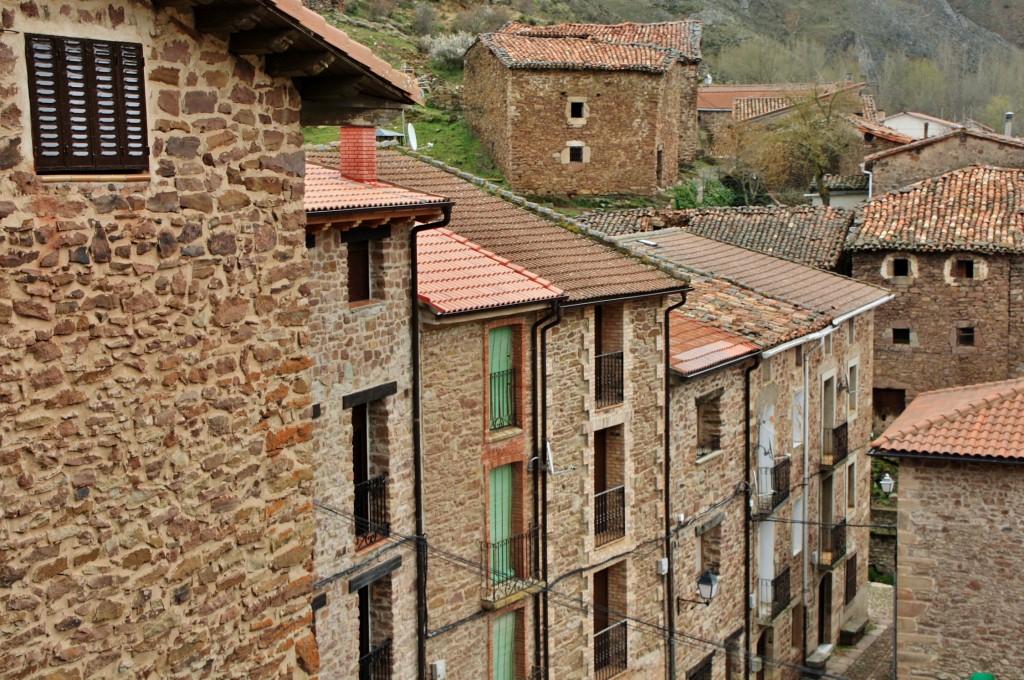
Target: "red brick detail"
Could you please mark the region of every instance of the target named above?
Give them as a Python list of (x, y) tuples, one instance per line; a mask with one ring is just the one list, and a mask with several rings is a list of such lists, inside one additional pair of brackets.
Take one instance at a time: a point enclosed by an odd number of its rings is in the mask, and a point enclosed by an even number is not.
[(377, 178), (376, 151), (376, 128), (351, 126), (340, 128), (340, 170), (343, 177), (360, 182), (375, 182)]

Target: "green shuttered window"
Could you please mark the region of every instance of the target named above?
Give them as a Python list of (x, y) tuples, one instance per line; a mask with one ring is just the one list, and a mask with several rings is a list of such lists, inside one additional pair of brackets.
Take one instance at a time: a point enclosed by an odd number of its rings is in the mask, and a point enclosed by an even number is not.
[(489, 429), (494, 430), (516, 425), (515, 400), (515, 371), (513, 363), (513, 327), (506, 326), (492, 329), (489, 333), (489, 363), (490, 385), (489, 396), (490, 402)]
[(511, 551), (512, 523), (513, 465), (505, 465), (491, 470), (490, 475), (490, 527), (492, 579), (494, 583), (500, 583), (514, 576)]
[(516, 612), (509, 612), (494, 621), (492, 646), (493, 652), (493, 667), (492, 680), (515, 680), (516, 676), (515, 649), (516, 625)]

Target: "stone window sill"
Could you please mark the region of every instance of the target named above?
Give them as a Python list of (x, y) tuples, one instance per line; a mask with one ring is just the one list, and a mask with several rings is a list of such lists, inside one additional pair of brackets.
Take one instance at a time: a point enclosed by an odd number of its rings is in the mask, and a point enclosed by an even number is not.
[(370, 298), (372, 299), (355, 301), (349, 303), (349, 309), (354, 311), (364, 309), (371, 308), (375, 306), (383, 306), (387, 302), (383, 299), (375, 298)]
[(508, 440), (523, 434), (523, 429), (515, 426), (510, 426), (494, 430), (490, 430), (488, 434), (488, 440), (493, 443)]
[(37, 175), (37, 179), (44, 184), (77, 183), (110, 184), (141, 183), (149, 183), (152, 178), (149, 172), (139, 174), (69, 174)]
[(724, 455), (724, 449), (718, 449), (710, 453), (701, 457), (697, 458), (696, 462), (697, 466), (702, 466), (722, 458)]

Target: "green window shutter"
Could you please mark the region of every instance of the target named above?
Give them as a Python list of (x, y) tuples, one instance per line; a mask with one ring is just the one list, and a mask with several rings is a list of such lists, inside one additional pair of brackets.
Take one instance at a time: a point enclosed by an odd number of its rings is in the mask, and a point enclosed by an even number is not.
[(511, 547), (512, 525), (512, 496), (513, 490), (512, 465), (506, 465), (490, 470), (490, 516), (491, 574), (493, 583), (501, 583), (514, 576)]
[(493, 680), (515, 680), (515, 640), (516, 612), (510, 612), (493, 621), (493, 671), (492, 676)]
[(493, 329), (489, 332), (490, 426), (492, 430), (515, 425), (514, 396), (514, 375), (512, 353), (513, 329), (510, 325)]

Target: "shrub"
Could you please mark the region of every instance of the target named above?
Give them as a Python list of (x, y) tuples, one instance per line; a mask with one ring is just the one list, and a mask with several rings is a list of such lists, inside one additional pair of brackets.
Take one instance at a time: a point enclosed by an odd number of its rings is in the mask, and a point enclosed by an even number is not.
[(703, 198), (698, 202), (697, 182), (693, 181), (677, 185), (673, 188), (674, 198), (675, 209), (687, 209), (701, 207), (730, 206), (738, 204), (735, 192), (718, 180), (714, 179), (709, 179), (704, 181)]
[(398, 4), (398, 0), (370, 0), (367, 4), (367, 13), (369, 17), (374, 20), (379, 20), (388, 17), (394, 11)]
[(436, 24), (437, 16), (435, 7), (431, 4), (426, 2), (417, 2), (414, 8), (413, 19), (413, 29), (416, 34), (421, 36), (428, 35), (432, 33)]
[(467, 49), (473, 44), (475, 37), (467, 33), (457, 33), (425, 38), (422, 43), (426, 45), (429, 58), (439, 67), (450, 70), (457, 70), (463, 68), (463, 58)]
[(457, 31), (470, 33), (474, 35), (482, 33), (493, 32), (512, 19), (512, 12), (506, 7), (487, 5), (482, 5), (475, 8), (461, 12), (456, 16), (453, 25)]

